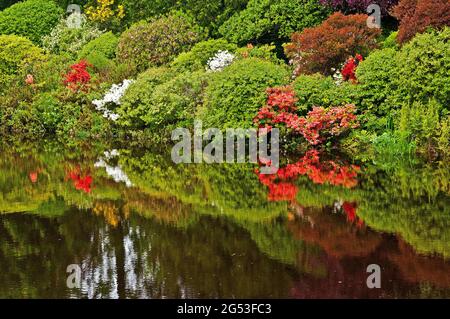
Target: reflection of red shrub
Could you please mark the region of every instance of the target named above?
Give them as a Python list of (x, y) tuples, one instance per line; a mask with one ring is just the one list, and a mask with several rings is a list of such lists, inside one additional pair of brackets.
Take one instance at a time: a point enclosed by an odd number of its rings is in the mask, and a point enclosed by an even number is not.
[(339, 136), (349, 129), (358, 127), (357, 117), (354, 113), (356, 108), (352, 105), (347, 105), (343, 107), (334, 107), (327, 109), (320, 107), (315, 107), (308, 113), (306, 117), (300, 117), (295, 113), (296, 109), (295, 103), (296, 103), (295, 95), (291, 87), (283, 87), (279, 88), (271, 88), (267, 89), (268, 97), (267, 105), (260, 109), (253, 122), (260, 127), (272, 128), (273, 125), (282, 124), (294, 132), (300, 134), (312, 145), (317, 145), (322, 143), (332, 136)]
[(351, 223), (357, 223), (355, 224), (359, 227), (362, 227), (364, 223), (362, 219), (357, 216), (357, 204), (355, 203), (344, 202), (342, 206), (342, 208), (345, 213), (347, 217), (347, 220)]
[(377, 46), (376, 37), (380, 34), (380, 30), (376, 28), (369, 28), (367, 25), (367, 15), (363, 14), (350, 15), (346, 16), (338, 12), (332, 15), (320, 25), (316, 27), (304, 29), (301, 33), (293, 33), (290, 44), (285, 47), (286, 53), (295, 67), (295, 74), (298, 75), (303, 73), (307, 74), (320, 73), (327, 75), (332, 73), (332, 68), (335, 68), (345, 61), (348, 56), (358, 53), (366, 55)]
[(403, 43), (413, 38), (415, 34), (424, 32), (428, 27), (439, 28), (446, 26), (450, 26), (450, 0), (400, 0), (399, 4), (394, 9), (394, 14), (400, 21), (399, 32), (397, 37), (398, 43)]
[(266, 175), (268, 174), (259, 174), (259, 178), (260, 182), (269, 187), (269, 200), (273, 201), (294, 200), (298, 191), (297, 187), (292, 183), (288, 183), (299, 176), (307, 176), (314, 184), (327, 184), (349, 188), (355, 187), (358, 183), (357, 176), (360, 169), (357, 165), (343, 165), (331, 160), (325, 161), (320, 161), (319, 152), (316, 150), (309, 150), (300, 160), (293, 164), (288, 164), (285, 168), (280, 168), (276, 174)]
[(69, 171), (68, 178), (73, 181), (74, 187), (78, 190), (80, 190), (86, 193), (90, 193), (91, 191), (91, 185), (93, 181), (92, 177), (89, 175), (83, 177), (80, 172), (79, 170), (75, 170), (70, 172)]

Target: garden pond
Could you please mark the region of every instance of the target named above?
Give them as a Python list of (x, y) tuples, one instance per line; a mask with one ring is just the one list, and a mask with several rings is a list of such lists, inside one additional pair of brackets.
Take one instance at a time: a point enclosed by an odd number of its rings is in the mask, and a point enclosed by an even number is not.
[[(37, 146), (2, 146), (0, 161), (0, 298), (397, 298), (450, 297), (450, 168), (445, 164), (427, 165), (413, 159), (407, 160), (399, 158), (376, 160), (359, 156), (356, 161), (310, 151), (283, 165), (276, 175), (259, 175), (257, 166), (250, 164), (174, 164), (170, 158), (170, 151), (137, 149), (115, 145), (110, 147), (82, 146), (75, 149), (50, 143)], [(381, 289), (368, 289), (366, 282), (368, 276), (367, 267), (373, 263), (381, 267)], [(68, 265), (79, 265), (82, 271), (80, 288), (68, 288)]]

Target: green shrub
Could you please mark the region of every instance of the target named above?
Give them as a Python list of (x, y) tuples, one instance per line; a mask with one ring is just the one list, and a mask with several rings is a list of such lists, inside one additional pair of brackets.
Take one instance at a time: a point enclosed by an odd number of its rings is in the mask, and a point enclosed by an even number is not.
[(136, 82), (131, 86), (123, 98), (117, 112), (121, 116), (118, 121), (119, 125), (126, 126), (131, 126), (137, 128), (146, 128), (151, 132), (157, 132), (162, 135), (167, 132), (176, 125), (185, 127), (191, 125), (198, 105), (202, 103), (203, 92), (206, 85), (206, 74), (204, 71), (190, 72), (180, 74), (172, 72), (165, 68), (150, 69), (140, 76)]
[(375, 51), (357, 67), (356, 73), (359, 83), (356, 87), (357, 93), (356, 105), (365, 115), (367, 126), (375, 130), (380, 130), (389, 125), (390, 121), (398, 116), (401, 108), (405, 103), (411, 105), (416, 101), (426, 105), (430, 99), (435, 99), (443, 108), (448, 110), (450, 102), (450, 85), (447, 72), (450, 68), (450, 27), (439, 33), (434, 32), (419, 35), (405, 45), (398, 51), (392, 48)]
[(428, 103), (429, 99), (433, 98), (446, 109), (450, 110), (450, 83), (449, 79), (450, 61), (450, 27), (446, 27), (442, 32), (433, 32), (419, 35), (403, 46), (396, 58), (397, 67), (398, 71), (395, 76), (394, 81), (398, 88), (398, 94), (403, 100), (411, 102), (419, 101), (424, 104)]
[(59, 19), (62, 14), (63, 10), (56, 5), (53, 1), (43, 0), (28, 0), (26, 1), (17, 3), (6, 9), (0, 12), (0, 34), (13, 34), (27, 37), (36, 44), (40, 44), (42, 37), (49, 34), (54, 26), (57, 24)]
[[(443, 110), (441, 105), (434, 100), (430, 100), (426, 105), (420, 102), (415, 102), (411, 105), (406, 104), (402, 106), (399, 127), (399, 132), (404, 136), (410, 139), (424, 152), (429, 152), (432, 150), (440, 149), (448, 154), (450, 147), (450, 141), (447, 127), (450, 120), (448, 113), (441, 116)], [(446, 138), (448, 142), (444, 142)]]
[(132, 26), (121, 35), (118, 46), (117, 55), (120, 62), (127, 63), (136, 67), (137, 71), (141, 72), (152, 66), (160, 66), (170, 62), (178, 55), (182, 52), (188, 51), (192, 46), (202, 38), (202, 33), (199, 27), (194, 24), (186, 15), (177, 12), (167, 16), (162, 17), (151, 22), (140, 22)]
[(218, 31), (219, 27), (233, 15), (245, 8), (249, 0), (228, 0), (222, 1), (200, 0), (181, 0), (177, 6), (193, 16), (199, 25), (209, 29), (211, 35), (218, 35)]
[(237, 49), (237, 45), (228, 43), (225, 39), (210, 39), (212, 40), (203, 41), (198, 43), (188, 52), (181, 53), (171, 64), (174, 68), (180, 71), (191, 71), (196, 70), (205, 69), (207, 63), (209, 59), (213, 57), (218, 51), (222, 51), (226, 50), (230, 52), (235, 52)]
[(249, 58), (237, 61), (230, 66), (226, 68), (221, 72), (212, 73), (210, 83), (205, 93), (205, 103), (200, 113), (200, 116), (204, 123), (205, 127), (225, 128), (229, 127), (236, 128), (245, 128), (252, 127), (253, 123), (253, 119), (256, 115), (260, 107), (264, 105), (266, 98), (266, 88), (286, 84), (289, 77), (289, 73), (285, 67), (274, 64), (270, 62), (254, 58)]
[(62, 120), (62, 117), (60, 101), (50, 93), (44, 93), (37, 96), (31, 107), (33, 114), (38, 120), (42, 125), (47, 133), (51, 134), (55, 133), (59, 124)]
[(173, 128), (177, 126), (182, 127), (191, 127), (193, 122), (197, 107), (203, 103), (203, 94), (206, 84), (206, 78), (204, 70), (192, 73), (190, 72), (178, 75), (168, 81), (157, 86), (152, 95), (151, 104), (145, 106), (146, 110), (145, 115), (141, 117), (146, 126), (155, 132), (160, 129), (169, 127)]
[(397, 50), (390, 48), (375, 51), (368, 56), (364, 61), (360, 63), (356, 71), (357, 78), (359, 83), (354, 89), (357, 90), (359, 99), (357, 103), (359, 110), (365, 114), (367, 124), (373, 129), (380, 129), (386, 127), (388, 118), (395, 116), (395, 112), (400, 109), (401, 103), (396, 98), (397, 85), (394, 82), (397, 72), (398, 66), (396, 60)]
[(178, 0), (154, 0), (150, 1), (146, 0), (123, 0), (120, 2), (124, 5), (125, 11), (125, 20), (128, 25), (143, 20), (156, 16), (168, 13), (177, 4)]
[(150, 1), (146, 0), (123, 0), (120, 2), (124, 5), (126, 15), (125, 19), (128, 24), (147, 19), (159, 15), (166, 14), (172, 10), (177, 9), (182, 10), (194, 17), (196, 21), (199, 25), (208, 29), (211, 35), (217, 35), (217, 30), (223, 22), (224, 22), (235, 13), (245, 9), (248, 0), (224, 0), (220, 1), (202, 0), (154, 0)]
[(139, 128), (143, 128), (145, 124), (141, 117), (146, 116), (147, 106), (152, 104), (153, 92), (157, 86), (166, 82), (173, 78), (175, 73), (169, 69), (164, 67), (159, 68), (151, 68), (139, 75), (135, 83), (130, 86), (121, 100), (121, 105), (116, 109), (117, 113), (120, 117), (117, 122), (120, 125), (124, 127)]
[(243, 44), (256, 41), (261, 42), (268, 43), (276, 41), (280, 39), (288, 39), (293, 32), (300, 31), (307, 27), (312, 27), (322, 22), (329, 15), (329, 10), (319, 4), (317, 0), (250, 0), (246, 9), (234, 15), (219, 28), (220, 33), (231, 42)]
[(31, 68), (36, 62), (45, 60), (44, 52), (41, 49), (37, 47), (29, 40), (25, 38), (13, 35), (0, 35), (0, 92), (4, 91), (12, 79), (13, 80), (17, 75), (23, 76), (23, 81), (25, 81), (25, 70)]
[[(43, 37), (42, 41), (44, 49), (54, 54), (66, 54), (70, 57), (75, 59), (84, 45), (100, 36), (103, 32), (98, 29), (95, 25), (89, 22), (85, 16), (74, 13), (69, 17), (61, 19), (48, 36)], [(75, 18), (79, 18), (81, 23), (79, 27), (71, 27), (70, 21)]]
[(88, 43), (84, 45), (81, 51), (78, 55), (78, 59), (82, 59), (87, 57), (93, 53), (101, 54), (108, 59), (115, 59), (115, 54), (119, 40), (118, 37), (111, 32), (108, 32), (101, 35), (97, 38), (92, 40)]
[(315, 106), (329, 107), (334, 106), (339, 106), (352, 103), (354, 102), (354, 94), (355, 86), (350, 83), (345, 82), (338, 86), (331, 77), (326, 77), (320, 74), (315, 74), (313, 75), (301, 75), (297, 77), (293, 83), (293, 87), (298, 101), (296, 104), (300, 113), (304, 114)]

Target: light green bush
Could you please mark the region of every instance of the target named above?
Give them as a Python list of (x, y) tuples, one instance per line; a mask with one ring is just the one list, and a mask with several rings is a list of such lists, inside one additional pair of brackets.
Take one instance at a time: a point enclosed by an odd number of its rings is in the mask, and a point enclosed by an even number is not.
[(131, 126), (137, 128), (145, 128), (152, 132), (163, 134), (162, 130), (166, 132), (175, 125), (184, 127), (191, 126), (198, 105), (202, 103), (203, 92), (206, 85), (206, 74), (204, 71), (190, 72), (178, 74), (165, 68), (150, 69), (140, 76), (136, 82), (129, 89), (123, 98), (118, 109), (119, 118), (118, 123), (123, 126)]
[(115, 59), (115, 54), (119, 40), (118, 37), (111, 32), (108, 32), (101, 35), (97, 38), (92, 40), (88, 43), (84, 45), (81, 51), (78, 55), (78, 59), (82, 59), (87, 57), (93, 53), (100, 54), (109, 59)]
[(316, 74), (312, 75), (301, 75), (297, 77), (293, 83), (293, 87), (296, 94), (298, 111), (302, 114), (304, 114), (315, 106), (329, 107), (332, 106), (339, 106), (355, 102), (354, 95), (355, 86), (350, 83), (346, 82), (343, 83), (338, 86), (334, 81), (332, 77), (326, 77), (320, 74)]
[(40, 44), (42, 37), (49, 34), (58, 21), (63, 12), (64, 11), (53, 2), (55, 1), (41, 0), (28, 0), (26, 1), (17, 3), (6, 9), (0, 12), (0, 34), (13, 34), (26, 37), (36, 44)]
[(168, 81), (174, 77), (175, 73), (169, 69), (164, 67), (158, 68), (151, 68), (139, 75), (135, 83), (130, 86), (121, 100), (121, 104), (116, 110), (120, 117), (118, 121), (118, 124), (124, 127), (139, 128), (143, 128), (145, 124), (141, 117), (146, 115), (147, 108), (152, 102), (153, 96), (153, 92), (157, 86)]
[(266, 100), (266, 88), (286, 84), (289, 78), (289, 73), (285, 67), (274, 64), (270, 62), (254, 58), (249, 58), (237, 61), (230, 66), (226, 68), (221, 72), (216, 72), (211, 75), (211, 81), (205, 93), (205, 103), (200, 113), (200, 116), (204, 123), (205, 127), (225, 128), (229, 127), (236, 128), (241, 128), (252, 127), (254, 118), (258, 112), (259, 108), (263, 106)]

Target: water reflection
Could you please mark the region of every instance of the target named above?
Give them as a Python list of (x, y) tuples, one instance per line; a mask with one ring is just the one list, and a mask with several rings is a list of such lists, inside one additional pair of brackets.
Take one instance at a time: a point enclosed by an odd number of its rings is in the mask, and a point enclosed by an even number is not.
[[(260, 177), (251, 165), (175, 165), (163, 155), (152, 152), (121, 149), (105, 153), (104, 149), (87, 148), (82, 151), (64, 151), (57, 145), (18, 151), (4, 149), (0, 161), (0, 297), (163, 298), (323, 298), (359, 297), (378, 298), (407, 297), (450, 297), (449, 168), (393, 164), (356, 164), (337, 158), (327, 158), (317, 153), (305, 155), (281, 169), (277, 177)], [(368, 290), (366, 284), (366, 266), (377, 262), (382, 268), (382, 289)], [(83, 270), (82, 289), (68, 289), (66, 267), (78, 263)]]

